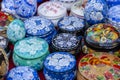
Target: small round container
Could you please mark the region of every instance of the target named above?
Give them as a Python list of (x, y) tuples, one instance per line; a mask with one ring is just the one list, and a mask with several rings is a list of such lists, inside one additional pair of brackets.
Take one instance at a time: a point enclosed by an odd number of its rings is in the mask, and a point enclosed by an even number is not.
[(46, 80), (74, 80), (75, 79), (76, 71), (76, 62), (75, 57), (70, 54), (71, 53), (65, 52), (56, 52), (54, 53), (53, 53), (47, 56), (47, 58), (45, 60), (44, 64), (44, 68), (43, 72)]
[(35, 36), (45, 39), (49, 44), (51, 41), (53, 36), (56, 35), (56, 31), (57, 32), (55, 28), (53, 23), (48, 19), (42, 17), (36, 16), (31, 18), (30, 18), (24, 21), (25, 23), (25, 27), (27, 34), (27, 36)]
[[(43, 3), (38, 7), (38, 11), (37, 12), (39, 16), (45, 17), (51, 20), (52, 20), (52, 21), (56, 27), (57, 25), (57, 23), (59, 19), (67, 15), (67, 10), (62, 3), (53, 1), (48, 1)], [(52, 5), (52, 6), (51, 7), (51, 5)]]
[(48, 43), (44, 40), (40, 38), (34, 37), (29, 37), (25, 38), (17, 42), (14, 47), (13, 60), (14, 64), (17, 66), (29, 66), (37, 70), (41, 70), (43, 66), (43, 62), (46, 57), (49, 53)]
[(79, 1), (74, 3), (71, 8), (70, 13), (71, 16), (75, 16), (79, 18), (84, 19), (84, 7), (82, 5), (83, 1), (81, 0)]
[(15, 0), (14, 2), (16, 11), (16, 13), (20, 19), (24, 19), (29, 18), (35, 15), (37, 8), (37, 0), (21, 0), (23, 1), (19, 0)]
[(116, 5), (116, 6), (111, 7), (108, 12), (108, 23), (109, 23), (118, 28), (118, 29), (120, 33), (120, 15), (119, 17), (120, 13), (119, 14), (120, 10), (120, 5)]
[(105, 49), (111, 50), (109, 49), (113, 49), (119, 46), (119, 36), (120, 38), (119, 32), (115, 27), (109, 24), (104, 24), (100, 23), (102, 24), (96, 24), (87, 29), (86, 34), (85, 32), (86, 37), (85, 35), (85, 41), (90, 45), (95, 48), (102, 49), (106, 50)]
[(14, 4), (14, 0), (2, 0), (1, 5), (1, 11), (2, 11), (15, 15), (16, 13)]
[(7, 36), (10, 41), (14, 44), (15, 42), (24, 38), (26, 33), (25, 31), (24, 24), (21, 20), (17, 19), (16, 19), (10, 23), (7, 30)]
[(70, 9), (72, 5), (73, 4), (79, 0), (50, 0), (53, 1), (57, 1), (62, 3), (67, 9), (67, 10), (71, 10)]
[(62, 32), (74, 33), (77, 34), (78, 32), (82, 32), (84, 27), (84, 20), (77, 17), (72, 16), (69, 16), (61, 18), (58, 22), (58, 29)]
[(38, 75), (37, 71), (36, 71), (33, 69), (29, 67), (25, 66), (21, 66), (13, 68), (8, 72), (8, 74), (6, 79), (9, 80), (40, 80), (40, 79)]
[(117, 57), (111, 54), (105, 53), (96, 53), (98, 54), (94, 53), (90, 53), (92, 54), (88, 54), (83, 57), (79, 62), (78, 69), (81, 75), (87, 79), (88, 80), (119, 80), (120, 78), (120, 73), (119, 75), (120, 69), (120, 58)]
[(0, 48), (0, 80), (3, 80), (4, 77), (8, 71), (8, 65), (9, 67), (7, 55), (6, 54), (4, 50), (5, 49)]
[(52, 40), (52, 50), (53, 52), (58, 51), (62, 51), (69, 52), (74, 55), (77, 55), (75, 54), (79, 53), (80, 50), (79, 47), (80, 40), (74, 35), (69, 33), (60, 33), (62, 34), (57, 34)]
[(109, 7), (109, 8), (117, 5), (120, 5), (120, 0), (106, 0), (107, 4)]
[(86, 21), (90, 26), (96, 24), (101, 23), (105, 23), (107, 18), (107, 15), (108, 7), (105, 0), (88, 0), (88, 1), (85, 7), (84, 12), (84, 16)]

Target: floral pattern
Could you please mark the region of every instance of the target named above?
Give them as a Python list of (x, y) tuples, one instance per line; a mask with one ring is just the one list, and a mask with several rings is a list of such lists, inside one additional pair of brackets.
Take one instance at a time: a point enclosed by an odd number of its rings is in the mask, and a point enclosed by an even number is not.
[(52, 43), (52, 44), (54, 47), (62, 50), (62, 49), (65, 50), (73, 49), (77, 47), (78, 47), (79, 41), (75, 35), (68, 33), (62, 33), (57, 35), (53, 38)]
[(107, 15), (106, 15), (108, 7), (107, 9), (107, 5), (105, 1), (103, 0), (90, 0), (87, 4), (85, 8), (85, 15), (84, 13), (85, 18), (89, 25), (92, 25), (98, 23), (105, 22)]
[(40, 57), (45, 54), (46, 54), (46, 53), (48, 50), (48, 43), (44, 40), (40, 38), (34, 37), (29, 37), (24, 39), (20, 41), (19, 41), (15, 44), (14, 51), (16, 54), (24, 58), (27, 58), (32, 59)]
[(49, 35), (49, 33), (53, 31), (55, 29), (53, 23), (49, 20), (48, 19), (37, 16), (30, 18), (26, 20), (25, 21), (25, 26), (27, 33), (27, 34), (37, 36), (42, 36), (40, 37), (44, 36)]
[(40, 79), (37, 73), (34, 69), (27, 67), (23, 66), (25, 67), (21, 66), (18, 66), (20, 67), (16, 67), (10, 70), (7, 76), (7, 80), (40, 80)]
[(118, 6), (111, 7), (108, 12), (108, 17), (109, 23), (113, 25), (119, 29), (120, 32), (120, 7), (119, 9), (120, 5), (116, 5)]
[(84, 20), (77, 17), (69, 16), (67, 17), (65, 17), (61, 19), (58, 23), (59, 28), (61, 29), (69, 32), (69, 31), (72, 32), (72, 31), (75, 32), (81, 30), (84, 26)]
[(36, 13), (37, 7), (37, 0), (15, 0), (14, 2), (15, 4), (16, 14), (19, 16), (23, 18), (27, 18), (31, 17)]
[(108, 4), (109, 8), (120, 4), (120, 0), (106, 0), (107, 4)]
[(65, 52), (56, 52), (54, 53), (53, 53), (49, 55), (48, 56), (46, 59), (44, 63), (44, 74), (46, 79), (49, 80), (59, 80), (57, 79), (64, 80), (73, 80), (75, 76), (75, 69), (76, 61), (74, 57), (69, 53)]
[(7, 36), (10, 41), (15, 42), (25, 37), (25, 33), (27, 33), (25, 31), (24, 24), (21, 20), (15, 19), (15, 20), (11, 22), (8, 26), (7, 32)]

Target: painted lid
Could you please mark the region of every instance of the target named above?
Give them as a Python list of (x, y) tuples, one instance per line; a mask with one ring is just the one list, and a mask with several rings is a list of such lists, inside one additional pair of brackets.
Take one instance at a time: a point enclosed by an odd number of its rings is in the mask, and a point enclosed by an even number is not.
[(68, 50), (76, 49), (77, 48), (79, 44), (79, 40), (75, 35), (68, 33), (62, 33), (57, 35), (53, 38), (52, 43), (52, 45), (57, 49), (65, 51), (70, 51)]
[(2, 79), (6, 74), (8, 71), (8, 67), (9, 65), (7, 56), (4, 50), (5, 49), (0, 48), (0, 80), (2, 80)]
[(4, 50), (8, 45), (8, 39), (6, 37), (0, 36), (0, 48), (1, 46)]
[(52, 1), (48, 1), (43, 3), (38, 7), (38, 15), (43, 16), (47, 18), (52, 19), (60, 18), (67, 14), (67, 10), (63, 4), (59, 2)]
[(7, 36), (10, 41), (15, 42), (19, 40), (24, 38), (26, 33), (25, 31), (24, 24), (21, 20), (17, 19), (13, 20), (8, 26), (7, 32)]
[(1, 11), (7, 12), (11, 14), (16, 14), (15, 10), (14, 1), (15, 0), (2, 0), (1, 5)]
[(95, 48), (100, 48), (111, 49), (117, 47), (119, 43), (119, 38), (120, 36), (118, 30), (113, 26), (109, 24), (104, 24), (100, 23), (102, 24), (96, 24), (87, 29), (86, 34), (86, 39), (85, 37), (86, 42), (90, 44), (91, 46), (95, 46)]
[(40, 57), (46, 54), (47, 54), (48, 50), (48, 43), (44, 40), (40, 38), (36, 37), (28, 37), (26, 38), (25, 38), (17, 42), (14, 47), (14, 54), (15, 52), (17, 56), (27, 59), (32, 59)]
[(83, 76), (88, 79), (91, 80), (119, 80), (120, 78), (120, 73), (119, 75), (120, 69), (120, 58), (117, 57), (113, 55), (108, 53), (106, 53), (102, 52), (104, 53), (99, 52), (101, 53), (97, 53), (89, 54), (85, 55), (79, 62), (78, 69), (79, 71), (82, 75)]
[(73, 4), (71, 8), (71, 12), (73, 15), (77, 15), (79, 17), (84, 18), (84, 7), (82, 5), (82, 0), (80, 0), (80, 1)]
[(7, 76), (7, 80), (40, 80), (39, 76), (38, 75), (37, 71), (36, 71), (33, 69), (29, 67), (25, 66), (18, 66), (20, 67), (16, 67), (10, 70)]
[(77, 17), (71, 16), (66, 16), (68, 17), (63, 17), (63, 18), (59, 20), (58, 25), (61, 30), (64, 30), (69, 32), (73, 32), (80, 31), (82, 28), (83, 30), (84, 24), (84, 20)]
[(45, 68), (51, 71), (56, 72), (64, 72), (69, 71), (74, 68), (75, 68), (76, 64), (76, 61), (74, 56), (67, 52), (55, 52), (53, 53), (48, 55), (46, 59), (45, 58), (44, 66)]
[(25, 27), (27, 34), (32, 35), (33, 35), (42, 36), (40, 37), (47, 35), (55, 29), (54, 24), (48, 19), (42, 17), (36, 16), (31, 18), (30, 18), (24, 21), (25, 23)]
[(116, 22), (120, 24), (120, 5), (116, 5), (116, 6), (111, 7), (108, 12), (108, 19), (113, 22)]

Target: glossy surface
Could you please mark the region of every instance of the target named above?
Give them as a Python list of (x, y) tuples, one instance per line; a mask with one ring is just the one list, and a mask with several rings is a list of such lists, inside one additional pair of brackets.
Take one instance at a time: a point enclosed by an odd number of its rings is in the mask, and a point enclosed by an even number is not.
[(78, 32), (83, 29), (84, 25), (84, 20), (77, 17), (71, 16), (67, 16), (69, 17), (63, 17), (63, 18), (59, 20), (58, 25), (59, 29), (61, 29), (64, 33), (64, 31), (67, 32)]
[(15, 5), (16, 13), (19, 17), (23, 18), (27, 18), (31, 17), (36, 13), (37, 7), (37, 0), (16, 0), (14, 1)]
[(91, 45), (96, 45), (97, 48), (104, 48), (102, 49), (107, 48), (105, 49), (109, 48), (108, 49), (116, 48), (114, 47), (118, 46), (119, 42), (116, 40), (118, 40), (120, 35), (119, 34), (118, 30), (116, 28), (109, 24), (96, 24), (87, 29), (86, 34), (86, 42), (87, 42)]
[(86, 22), (90, 25), (92, 25), (98, 23), (104, 23), (107, 17), (106, 12), (107, 14), (107, 5), (105, 1), (106, 0), (89, 0), (85, 7), (85, 8), (84, 12), (85, 11), (84, 17), (85, 15)]
[(12, 42), (15, 42), (24, 38), (26, 33), (25, 31), (24, 24), (21, 20), (16, 19), (10, 23), (7, 30), (7, 35), (8, 39)]
[(120, 79), (119, 75), (120, 77), (119, 71), (120, 73), (120, 58), (117, 57), (107, 53), (95, 53), (91, 54), (88, 54), (85, 56), (80, 60), (78, 68), (80, 72), (82, 75), (83, 76), (88, 79), (93, 80), (91, 79), (98, 80), (107, 80), (111, 79), (114, 80), (118, 80)]
[(73, 57), (70, 53), (64, 52), (56, 52), (54, 53), (53, 53), (47, 56), (47, 57), (44, 63), (44, 73), (46, 80), (56, 80), (60, 79), (61, 80), (71, 80), (69, 79), (73, 80), (75, 76), (75, 69), (76, 61), (74, 57), (74, 55)]
[(7, 80), (40, 80), (40, 79), (36, 71), (33, 69), (29, 67), (25, 66), (18, 66), (20, 67), (16, 67), (10, 70), (7, 76)]

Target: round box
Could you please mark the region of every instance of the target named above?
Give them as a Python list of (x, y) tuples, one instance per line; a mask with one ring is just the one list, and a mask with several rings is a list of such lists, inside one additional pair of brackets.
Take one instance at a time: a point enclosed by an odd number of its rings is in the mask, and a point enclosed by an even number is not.
[(69, 33), (63, 33), (56, 35), (52, 40), (52, 49), (53, 53), (55, 51), (65, 51), (66, 53), (66, 51), (71, 53), (72, 54), (77, 55), (75, 54), (79, 53), (80, 50), (79, 47), (80, 40), (74, 35)]
[(56, 52), (54, 53), (53, 53), (47, 56), (46, 60), (45, 58), (44, 67), (44, 71), (43, 72), (45, 76), (46, 80), (74, 80), (76, 73), (76, 62), (75, 57), (70, 54), (71, 53), (63, 52)]
[(9, 80), (40, 80), (39, 76), (38, 75), (37, 71), (36, 71), (33, 69), (29, 67), (25, 66), (20, 66), (18, 67), (12, 68), (9, 72), (6, 79)]
[(72, 6), (70, 11), (70, 15), (73, 16), (75, 16), (79, 18), (84, 19), (84, 7), (82, 5), (83, 1), (81, 0), (79, 2), (75, 2)]
[(26, 38), (21, 40), (16, 43), (14, 47), (13, 60), (15, 65), (18, 66), (29, 66), (37, 70), (38, 70), (42, 69), (43, 65), (43, 62), (47, 55), (49, 54), (48, 43), (44, 40), (40, 38), (34, 37), (28, 37)]
[(109, 23), (118, 28), (118, 29), (120, 33), (120, 12), (119, 14), (120, 10), (120, 5), (116, 5), (116, 6), (111, 7), (108, 12), (108, 23)]
[(58, 28), (59, 28), (61, 32), (65, 32), (76, 33), (82, 31), (84, 27), (84, 20), (77, 17), (72, 16), (69, 16), (61, 18), (58, 22)]
[(56, 35), (57, 32), (55, 28), (53, 23), (48, 19), (42, 17), (36, 16), (31, 18), (30, 18), (26, 20), (25, 21), (25, 27), (27, 34), (26, 36), (35, 36), (45, 39), (49, 44), (51, 41), (53, 36)]
[(120, 0), (106, 0), (107, 4), (109, 7), (109, 8), (117, 5), (120, 5)]
[(16, 12), (16, 13), (19, 17), (19, 18), (23, 19), (31, 17), (36, 13), (37, 7), (37, 0), (16, 0), (14, 1)]
[(14, 15), (16, 14), (14, 3), (14, 0), (2, 0), (1, 5), (1, 11), (7, 12)]
[(4, 77), (8, 71), (8, 65), (9, 67), (7, 55), (6, 54), (4, 50), (5, 49), (0, 48), (0, 80), (3, 80)]
[(26, 31), (25, 33), (24, 23), (20, 20), (19, 19), (15, 19), (15, 20), (11, 22), (8, 26), (7, 32), (7, 36), (10, 41), (14, 43), (19, 40), (23, 39), (25, 37)]
[(103, 23), (106, 22), (107, 14), (106, 14), (108, 9), (107, 5), (105, 1), (106, 0), (89, 0), (86, 5), (85, 7), (84, 14), (85, 19), (88, 24), (91, 25), (99, 23)]
[(78, 69), (80, 73), (81, 75), (82, 73), (82, 76), (89, 80), (119, 80), (120, 78), (120, 73), (119, 75), (120, 69), (120, 64), (119, 66), (120, 62), (120, 58), (119, 58), (108, 53), (99, 53), (95, 54), (97, 53), (91, 53), (93, 54), (88, 54), (82, 58), (79, 62)]
[(113, 26), (109, 24), (105, 24), (99, 23), (101, 24), (96, 24), (87, 29), (86, 33), (85, 34), (85, 41), (90, 45), (95, 48), (102, 49), (109, 49), (107, 50), (112, 49), (113, 49), (117, 47), (119, 44), (119, 38), (120, 34), (119, 36), (119, 31)]
[[(57, 23), (59, 19), (67, 15), (67, 10), (63, 5), (62, 3), (53, 1), (49, 1), (42, 3), (38, 8), (38, 12), (37, 12), (39, 16), (45, 17), (51, 20), (52, 20), (52, 21), (56, 27), (57, 25)], [(51, 5), (52, 5), (52, 6), (51, 7)]]

